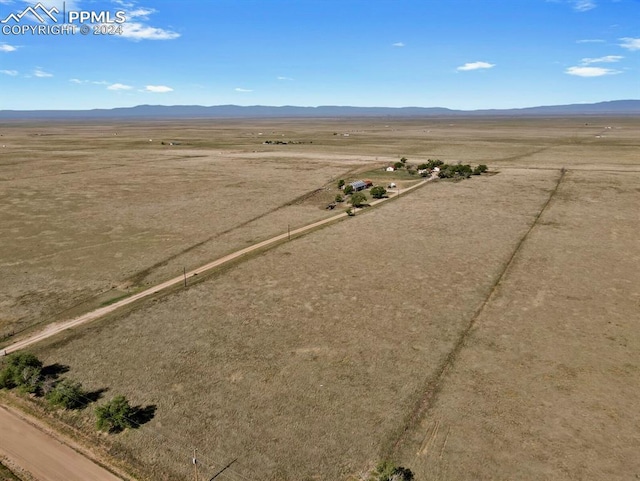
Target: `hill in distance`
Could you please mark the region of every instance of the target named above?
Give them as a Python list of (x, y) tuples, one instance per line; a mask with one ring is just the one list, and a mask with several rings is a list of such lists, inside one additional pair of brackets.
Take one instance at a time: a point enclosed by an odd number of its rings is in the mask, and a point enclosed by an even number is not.
[(232, 118), (236, 119), (247, 118), (330, 118), (353, 117), (441, 117), (500, 116), (549, 116), (614, 115), (632, 116), (640, 115), (640, 100), (616, 100), (589, 104), (577, 104), (533, 107), (516, 109), (464, 110), (455, 110), (437, 107), (404, 107), (400, 108), (378, 107), (325, 106), (311, 107), (287, 106), (244, 106), (230, 105), (208, 106), (180, 106), (144, 105), (122, 108), (83, 110), (34, 110), (30, 111), (8, 110), (0, 110), (0, 120), (22, 120), (51, 119), (62, 120), (85, 119), (179, 119)]

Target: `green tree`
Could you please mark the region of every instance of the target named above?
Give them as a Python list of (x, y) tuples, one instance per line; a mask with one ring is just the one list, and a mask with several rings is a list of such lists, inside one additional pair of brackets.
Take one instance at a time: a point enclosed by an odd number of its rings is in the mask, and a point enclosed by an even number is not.
[(436, 167), (440, 167), (444, 165), (444, 162), (440, 160), (436, 159), (429, 159), (425, 167), (431, 170)]
[(378, 199), (385, 197), (387, 193), (386, 189), (382, 186), (375, 186), (370, 191), (373, 198)]
[(68, 409), (78, 409), (86, 405), (85, 399), (86, 393), (82, 387), (82, 383), (67, 379), (63, 379), (54, 386), (44, 397), (53, 405)]
[(96, 407), (95, 411), (97, 418), (96, 426), (99, 431), (118, 432), (133, 426), (134, 422), (132, 419), (135, 414), (134, 410), (130, 405), (125, 396), (120, 395), (115, 397), (110, 401), (103, 405)]
[(487, 165), (483, 164), (479, 164), (473, 171), (473, 175), (479, 175), (487, 171), (488, 169)]
[(354, 188), (353, 186), (349, 184), (344, 187), (344, 191), (345, 195), (348, 195), (353, 193), (355, 189)]
[(340, 189), (345, 185), (345, 181), (344, 179), (340, 179), (337, 184), (339, 189)]
[(352, 195), (349, 201), (354, 207), (360, 207), (366, 202), (367, 198), (365, 194), (361, 192), (357, 192), (353, 194)]
[(406, 157), (402, 157), (400, 160), (400, 161), (403, 165), (406, 164), (406, 163), (408, 159)]
[(384, 461), (379, 463), (373, 475), (370, 479), (370, 481), (411, 481), (414, 479), (414, 475), (410, 469), (395, 465), (394, 463), (388, 461)]
[(337, 194), (335, 198), (335, 202), (339, 203), (344, 202), (344, 198), (343, 195), (339, 194)]
[(11, 389), (17, 387), (27, 392), (33, 393), (37, 391), (42, 379), (42, 363), (35, 355), (28, 353), (19, 352), (8, 355), (4, 362), (4, 366), (0, 373), (0, 388), (4, 388)]
[(404, 167), (404, 163), (402, 162), (398, 162), (394, 163), (394, 168), (397, 170), (402, 169)]

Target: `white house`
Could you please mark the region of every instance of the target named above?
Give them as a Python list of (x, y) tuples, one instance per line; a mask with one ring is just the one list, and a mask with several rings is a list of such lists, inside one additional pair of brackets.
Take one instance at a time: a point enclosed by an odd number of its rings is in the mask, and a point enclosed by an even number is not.
[(395, 168), (392, 166), (388, 166), (386, 169), (387, 172), (391, 172), (395, 171)]

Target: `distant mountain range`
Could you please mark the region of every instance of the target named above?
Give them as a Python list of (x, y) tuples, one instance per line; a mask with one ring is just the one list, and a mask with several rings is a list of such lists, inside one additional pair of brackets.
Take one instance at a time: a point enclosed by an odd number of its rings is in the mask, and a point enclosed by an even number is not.
[(0, 120), (25, 120), (48, 119), (55, 120), (92, 119), (155, 119), (254, 118), (333, 118), (356, 117), (429, 117), (528, 116), (553, 116), (612, 115), (633, 116), (640, 115), (640, 100), (617, 100), (597, 103), (531, 107), (530, 108), (477, 110), (466, 111), (435, 107), (430, 108), (416, 107), (391, 108), (387, 107), (360, 107), (338, 106), (301, 107), (291, 106), (242, 106), (232, 105), (206, 106), (176, 106), (146, 105), (124, 108), (84, 110), (40, 110), (34, 111), (0, 110)]

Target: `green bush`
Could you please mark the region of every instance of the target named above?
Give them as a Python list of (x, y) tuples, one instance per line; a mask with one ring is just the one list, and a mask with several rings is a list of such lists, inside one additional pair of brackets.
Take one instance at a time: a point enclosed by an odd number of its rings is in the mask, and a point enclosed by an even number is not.
[(474, 176), (475, 175), (479, 175), (485, 172), (487, 172), (488, 168), (487, 165), (483, 164), (479, 164), (473, 171)]
[(345, 184), (345, 180), (343, 179), (341, 179), (339, 180), (337, 185), (340, 190)]
[(103, 405), (96, 407), (95, 411), (97, 419), (96, 425), (98, 430), (112, 432), (119, 432), (134, 425), (133, 417), (135, 413), (125, 396), (120, 395), (115, 397), (110, 401)]
[(37, 392), (42, 379), (42, 363), (37, 357), (29, 353), (16, 352), (6, 357), (3, 368), (0, 372), (0, 388), (12, 389), (17, 387), (26, 392), (33, 393)]
[(388, 461), (384, 461), (379, 463), (373, 475), (370, 479), (370, 481), (411, 481), (414, 479), (414, 475), (410, 469), (395, 465), (394, 463)]
[(54, 385), (44, 397), (53, 405), (68, 409), (79, 409), (86, 405), (85, 397), (86, 393), (82, 387), (81, 383), (68, 379), (64, 379)]
[(339, 203), (344, 202), (344, 198), (343, 195), (339, 194), (337, 194), (335, 198), (335, 202)]
[(354, 191), (355, 190), (353, 186), (349, 184), (344, 187), (344, 194), (347, 195), (352, 194)]
[(371, 189), (371, 196), (376, 199), (380, 199), (386, 196), (387, 192), (385, 188), (382, 186), (376, 186)]

